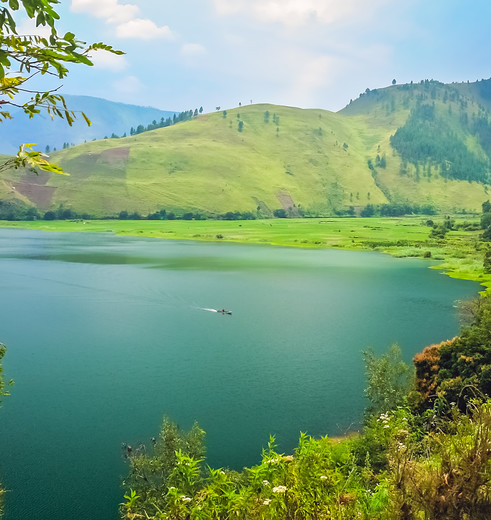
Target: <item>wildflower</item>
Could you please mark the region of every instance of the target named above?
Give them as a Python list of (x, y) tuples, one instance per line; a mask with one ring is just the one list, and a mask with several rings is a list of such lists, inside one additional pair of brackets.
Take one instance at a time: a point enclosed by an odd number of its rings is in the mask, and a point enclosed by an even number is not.
[(276, 486), (278, 487), (275, 487), (271, 490), (275, 493), (285, 493), (287, 489), (286, 486)]
[(280, 462), (280, 459), (278, 458), (272, 458), (274, 459), (270, 459), (265, 462), (267, 463), (276, 463)]
[(263, 480), (262, 482), (264, 486), (266, 486), (270, 485), (269, 481), (267, 480)]
[(271, 499), (266, 499), (263, 501), (263, 505), (269, 505), (271, 501)]
[(320, 478), (322, 480), (326, 480), (329, 478), (327, 476), (323, 475), (321, 475)]
[(192, 499), (191, 498), (186, 496), (182, 496), (181, 499), (184, 502), (190, 502)]

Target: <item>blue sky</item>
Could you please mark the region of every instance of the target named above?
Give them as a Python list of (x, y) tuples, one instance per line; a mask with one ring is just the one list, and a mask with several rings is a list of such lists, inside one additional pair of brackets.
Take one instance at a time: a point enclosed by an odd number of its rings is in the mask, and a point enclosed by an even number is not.
[(321, 108), (337, 111), (365, 90), (387, 86), (395, 79), (400, 83), (430, 79), (446, 82), (472, 81), (491, 77), (491, 41), (489, 37), (491, 10), (490, 0), (116, 0), (62, 0), (57, 10), (61, 17), (59, 31), (71, 31), (86, 42), (103, 41), (127, 53), (122, 57), (97, 52), (94, 68), (75, 66), (63, 84), (63, 93), (95, 96), (117, 101), (179, 111), (203, 106), (206, 113), (218, 107), (229, 108), (242, 104), (266, 102), (307, 108)]

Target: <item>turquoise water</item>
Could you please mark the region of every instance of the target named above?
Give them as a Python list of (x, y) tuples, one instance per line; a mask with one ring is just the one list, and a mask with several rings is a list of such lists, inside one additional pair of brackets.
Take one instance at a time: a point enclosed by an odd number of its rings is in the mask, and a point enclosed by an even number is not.
[[(427, 268), (430, 264), (422, 260), (396, 259), (379, 254), (328, 250), (308, 250), (114, 237), (110, 234), (67, 234), (0, 229), (0, 340), (9, 347), (4, 364), (6, 378), (15, 378), (15, 385), (0, 412), (0, 480), (8, 490), (6, 520), (117, 520), (117, 504), (122, 501), (120, 482), (127, 470), (120, 449), (121, 443), (137, 444), (157, 435), (164, 414), (188, 429), (196, 418), (207, 433), (208, 464), (236, 468), (257, 463), (270, 434), (276, 434), (282, 452), (291, 452), (301, 432), (336, 435), (357, 427), (364, 407), (362, 350), (371, 347), (380, 352), (396, 341), (402, 347), (407, 361), (426, 345), (452, 337), (458, 332), (455, 301), (475, 296), (480, 288), (477, 283), (454, 280)], [(212, 313), (206, 308), (231, 308), (233, 316)]]

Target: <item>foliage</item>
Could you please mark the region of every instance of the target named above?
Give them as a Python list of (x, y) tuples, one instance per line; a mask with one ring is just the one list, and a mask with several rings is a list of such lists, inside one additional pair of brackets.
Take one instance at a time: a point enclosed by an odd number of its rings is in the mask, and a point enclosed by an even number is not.
[(13, 199), (11, 200), (0, 200), (0, 220), (17, 221), (23, 221), (21, 220), (30, 221), (38, 219), (42, 216), (35, 207), (29, 206), (23, 202), (17, 199)]
[(379, 357), (377, 357), (371, 348), (363, 353), (367, 378), (367, 386), (365, 393), (370, 402), (366, 412), (372, 415), (377, 415), (387, 412), (405, 404), (409, 392), (412, 387), (413, 379), (410, 367), (401, 359), (402, 351), (398, 345), (392, 345), (386, 353)]
[(485, 252), (484, 256), (483, 265), (483, 270), (485, 274), (491, 274), (491, 249), (487, 249)]
[(437, 396), (438, 378), (438, 373), (440, 369), (440, 352), (441, 348), (450, 346), (453, 340), (449, 340), (439, 344), (435, 344), (425, 347), (421, 353), (416, 354), (413, 360), (415, 366), (416, 382), (416, 390), (420, 395), (420, 399), (424, 402), (433, 402)]
[(436, 209), (433, 205), (427, 204), (422, 206), (415, 204), (414, 205), (407, 203), (389, 203), (377, 205), (369, 204), (361, 210), (360, 217), (371, 217), (376, 216), (387, 217), (391, 217), (409, 215), (416, 215), (420, 214), (425, 215), (434, 215), (437, 213)]
[(491, 241), (491, 204), (488, 199), (488, 201), (483, 202), (482, 206), (481, 227), (484, 231), (481, 237), (483, 241)]
[(181, 431), (176, 424), (164, 417), (159, 437), (152, 439), (152, 446), (148, 447), (141, 445), (135, 449), (125, 444), (123, 446), (123, 453), (129, 463), (129, 474), (124, 483), (125, 488), (129, 489), (128, 502), (123, 505), (123, 510), (128, 512), (137, 507), (156, 515), (161, 505), (162, 496), (166, 496), (169, 490), (169, 496), (164, 499), (164, 504), (176, 502), (176, 497), (169, 488), (179, 488), (183, 492), (194, 493), (201, 482), (202, 464), (205, 455), (204, 438), (204, 431), (195, 423), (188, 433)]
[[(59, 18), (54, 7), (60, 0), (9, 0), (8, 7), (0, 6), (0, 122), (13, 118), (8, 110), (9, 106), (21, 108), (30, 118), (44, 110), (51, 118), (56, 117), (64, 119), (71, 126), (75, 118), (74, 112), (69, 110), (63, 97), (56, 93), (57, 89), (47, 91), (31, 90), (30, 85), (32, 79), (39, 75), (49, 75), (62, 79), (68, 75), (68, 65), (73, 64), (93, 65), (89, 54), (94, 51), (106, 51), (118, 54), (122, 53), (103, 43), (94, 43), (90, 45), (76, 39), (74, 33), (68, 32), (63, 35), (58, 33), (55, 24)], [(32, 149), (32, 144), (20, 145), (18, 155), (6, 163), (2, 168), (35, 167), (51, 172), (62, 173), (61, 169), (47, 161), (44, 155)], [(20, 10), (38, 26), (45, 27), (49, 32), (49, 36), (31, 35), (18, 35), (15, 13)], [(26, 93), (32, 97), (27, 101), (19, 101)], [(85, 114), (81, 114), (89, 126), (90, 122)], [(2, 4), (6, 4), (7, 0), (2, 0)]]
[(491, 396), (491, 297), (482, 296), (474, 302), (472, 311), (473, 317), (471, 324), (463, 327), (460, 335), (452, 340), (429, 347), (415, 357), (417, 379), (416, 384), (422, 408), (430, 408), (437, 405), (442, 412), (446, 412), (453, 401), (460, 409), (465, 410), (468, 405), (470, 399), (477, 397)]
[[(158, 123), (155, 119), (147, 125), (140, 124), (135, 127), (137, 128), (131, 127), (129, 133), (131, 136), (140, 134), (144, 132), (151, 131), (160, 128), (165, 128), (171, 126), (180, 122), (189, 121), (196, 118), (198, 115), (198, 109), (193, 110), (189, 110), (181, 112), (165, 119), (162, 117)], [(120, 137), (115, 135), (111, 138), (118, 138)], [(203, 111), (202, 106), (199, 113)], [(226, 111), (224, 111), (224, 118), (226, 115)]]
[(390, 499), (390, 509), (397, 514), (396, 518), (411, 519), (424, 518), (428, 520), (459, 519), (486, 520), (491, 514), (491, 402), (487, 401), (483, 404), (471, 402), (468, 416), (460, 413), (453, 407), (450, 422), (453, 431), (447, 433), (441, 430), (428, 434), (418, 443), (412, 442), (408, 430), (400, 430), (394, 438), (388, 454), (390, 471), (388, 477), (388, 482), (392, 492)]
[[(274, 437), (270, 438), (258, 464), (239, 473), (231, 470), (209, 468), (200, 474), (200, 460), (186, 455), (178, 448), (172, 455), (175, 464), (164, 486), (148, 491), (146, 499), (132, 487), (125, 495), (126, 501), (120, 509), (122, 519), (145, 518), (149, 520), (166, 519), (180, 520), (227, 519), (275, 520), (279, 519), (306, 520), (349, 520), (356, 518), (367, 520), (486, 520), (491, 513), (491, 401), (480, 402), (472, 401), (466, 414), (453, 407), (448, 419), (430, 429), (425, 418), (405, 407), (371, 417), (360, 435), (339, 440), (322, 437), (318, 440), (302, 432), (293, 454), (285, 455), (277, 451)], [(153, 483), (149, 481), (146, 488), (152, 488)]]
[(464, 141), (460, 138), (447, 120), (439, 116), (433, 104), (419, 103), (411, 112), (404, 126), (400, 127), (390, 139), (391, 144), (400, 155), (403, 160), (415, 164), (429, 164), (438, 167), (442, 176), (455, 179), (484, 182), (489, 181), (489, 161), (481, 158), (469, 151)]
[(361, 473), (355, 464), (348, 445), (337, 443), (325, 437), (318, 440), (302, 433), (295, 454), (286, 456), (277, 452), (274, 437), (270, 438), (267, 449), (263, 450), (260, 464), (246, 469), (240, 474), (230, 470), (209, 468), (200, 481), (196, 468), (197, 460), (176, 452), (178, 463), (175, 470), (169, 479), (169, 487), (161, 492), (159, 497), (155, 496), (152, 508), (140, 500), (136, 500), (122, 509), (122, 518), (134, 518), (140, 515), (145, 518), (200, 519), (226, 518), (259, 519), (293, 518), (297, 519), (324, 518), (348, 519), (368, 506), (365, 501), (357, 503), (358, 493), (364, 494), (360, 488)]

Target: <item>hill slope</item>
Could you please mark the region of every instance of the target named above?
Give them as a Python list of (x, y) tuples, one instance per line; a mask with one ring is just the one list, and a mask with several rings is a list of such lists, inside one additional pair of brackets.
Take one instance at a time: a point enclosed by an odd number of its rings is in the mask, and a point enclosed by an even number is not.
[(440, 211), (478, 211), (482, 202), (488, 199), (491, 146), (489, 82), (445, 85), (431, 80), (419, 84), (399, 85), (367, 92), (338, 113), (267, 105), (254, 105), (200, 116), (190, 121), (130, 137), (92, 142), (58, 152), (52, 158), (71, 173), (70, 177), (40, 175), (35, 177), (25, 172), (7, 173), (0, 188), (4, 197), (18, 197), (43, 209), (65, 207), (98, 216), (116, 215), (123, 210), (145, 214), (164, 208), (177, 213), (192, 212), (211, 216), (229, 211), (252, 212), (260, 216), (270, 216), (274, 210), (283, 209), (290, 215), (332, 215), (354, 207), (356, 211), (368, 205), (403, 204), (434, 207)]
[(51, 120), (47, 114), (40, 114), (31, 120), (19, 109), (10, 110), (14, 118), (6, 123), (0, 125), (0, 153), (9, 154), (16, 153), (20, 143), (38, 143), (38, 149), (44, 151), (47, 145), (51, 150), (63, 148), (64, 143), (73, 144), (78, 144), (96, 139), (102, 139), (106, 136), (129, 134), (131, 127), (135, 127), (140, 124), (147, 125), (154, 120), (158, 121), (162, 118), (172, 117), (175, 112), (169, 111), (164, 111), (150, 107), (145, 107), (114, 102), (99, 98), (84, 96), (64, 95), (68, 107), (76, 113), (84, 112), (91, 119), (92, 126), (87, 126), (80, 114), (71, 128), (65, 122), (57, 118)]

